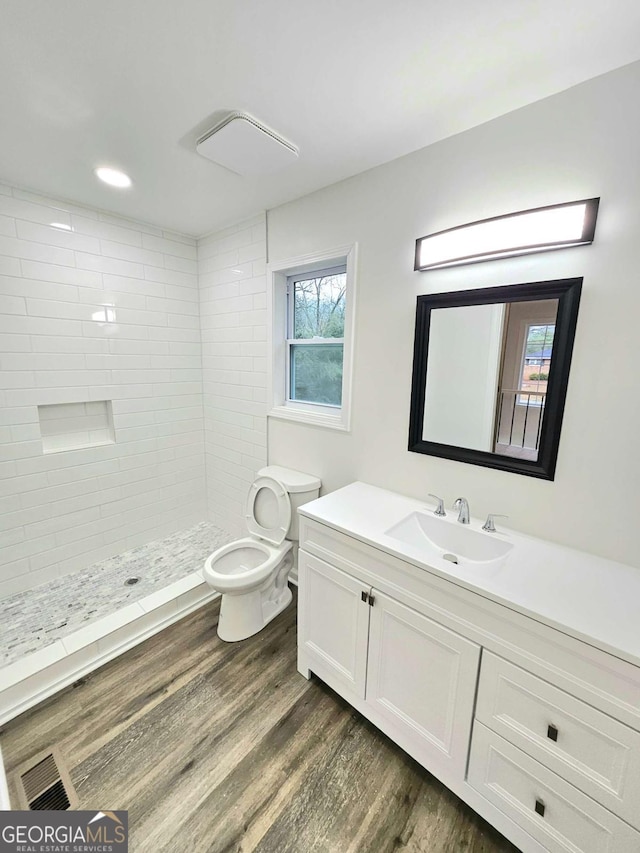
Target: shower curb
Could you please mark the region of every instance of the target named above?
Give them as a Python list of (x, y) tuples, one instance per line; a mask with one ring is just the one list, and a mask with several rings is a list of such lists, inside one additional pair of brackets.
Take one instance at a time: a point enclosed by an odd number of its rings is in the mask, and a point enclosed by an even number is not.
[(196, 572), (109, 616), (104, 617), (38, 651), (31, 654), (0, 670), (0, 726), (4, 724), (116, 657), (206, 604), (218, 598), (219, 594), (204, 582), (200, 573)]

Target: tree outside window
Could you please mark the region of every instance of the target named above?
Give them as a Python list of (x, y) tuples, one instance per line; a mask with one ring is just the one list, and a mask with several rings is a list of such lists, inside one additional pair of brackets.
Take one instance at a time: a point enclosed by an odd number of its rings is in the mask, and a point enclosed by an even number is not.
[(340, 267), (335, 269), (315, 272), (311, 275), (291, 277), (288, 282), (288, 332), (287, 337), (289, 382), (289, 400), (340, 407), (342, 402), (346, 277), (346, 267)]

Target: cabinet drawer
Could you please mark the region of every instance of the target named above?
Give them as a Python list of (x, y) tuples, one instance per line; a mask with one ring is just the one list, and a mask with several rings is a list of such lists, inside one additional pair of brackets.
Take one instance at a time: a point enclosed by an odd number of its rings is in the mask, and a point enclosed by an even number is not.
[(479, 793), (521, 826), (551, 853), (638, 853), (640, 849), (640, 834), (606, 809), (476, 720), (474, 728), (467, 782)]
[(486, 651), (482, 660), (476, 715), (480, 721), (636, 827), (640, 830), (640, 734), (545, 681)]

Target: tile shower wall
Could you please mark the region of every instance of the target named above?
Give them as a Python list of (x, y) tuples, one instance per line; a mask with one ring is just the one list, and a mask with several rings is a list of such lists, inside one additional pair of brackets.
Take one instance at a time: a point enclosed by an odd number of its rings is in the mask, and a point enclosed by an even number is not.
[[(206, 519), (200, 334), (195, 240), (11, 188), (0, 189), (0, 597), (25, 589)], [(116, 443), (43, 454), (37, 406), (111, 400)]]
[(266, 218), (262, 215), (198, 241), (201, 323), (202, 329), (205, 445), (209, 513), (212, 521), (237, 536), (243, 532), (243, 518), (246, 495), (257, 470), (266, 463)]

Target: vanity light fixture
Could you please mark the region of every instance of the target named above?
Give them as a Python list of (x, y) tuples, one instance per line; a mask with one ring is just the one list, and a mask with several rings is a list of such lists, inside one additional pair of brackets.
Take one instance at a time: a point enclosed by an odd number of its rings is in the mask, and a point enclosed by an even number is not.
[(449, 267), (557, 249), (589, 244), (593, 242), (599, 202), (599, 197), (531, 209), (478, 221), (448, 229), (420, 238), (416, 242), (414, 270), (419, 271)]
[(122, 171), (109, 167), (97, 167), (94, 171), (98, 178), (105, 183), (111, 186), (119, 188), (128, 188), (132, 185), (132, 181), (130, 177)]

